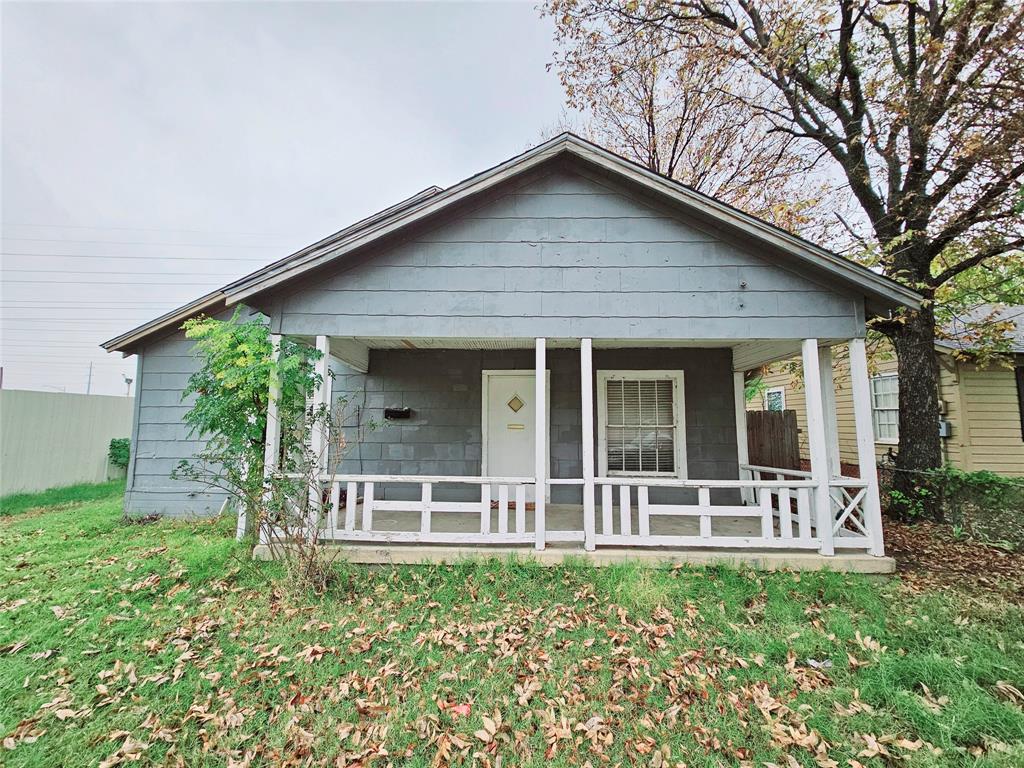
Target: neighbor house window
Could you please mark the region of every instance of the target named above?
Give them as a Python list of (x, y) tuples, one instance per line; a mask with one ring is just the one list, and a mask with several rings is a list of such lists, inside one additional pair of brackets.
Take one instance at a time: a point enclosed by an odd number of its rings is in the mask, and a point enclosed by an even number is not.
[(599, 467), (600, 474), (619, 475), (660, 475), (686, 477), (685, 467), (682, 371), (598, 371)]
[(898, 429), (899, 416), (898, 405), (898, 379), (896, 375), (874, 376), (871, 381), (872, 410), (875, 439), (879, 442), (898, 442)]
[(765, 410), (770, 411), (781, 411), (785, 410), (785, 390), (783, 386), (766, 390), (764, 397)]

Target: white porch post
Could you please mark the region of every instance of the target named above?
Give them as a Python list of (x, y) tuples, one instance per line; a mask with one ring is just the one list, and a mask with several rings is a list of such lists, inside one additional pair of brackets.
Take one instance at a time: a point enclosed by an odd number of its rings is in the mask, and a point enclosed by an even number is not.
[(536, 550), (545, 549), (545, 501), (547, 485), (547, 468), (546, 369), (546, 338), (537, 338), (535, 354), (535, 417), (536, 421), (535, 436), (535, 518)]
[(584, 337), (581, 341), (580, 356), (581, 387), (582, 459), (583, 499), (585, 550), (595, 550), (595, 490), (593, 392), (592, 340)]
[(830, 477), (837, 477), (841, 475), (835, 389), (832, 350), (830, 346), (821, 346), (818, 351), (819, 355), (819, 366), (822, 396), (826, 441), (827, 461)]
[[(270, 340), (272, 348), (271, 354), (274, 365), (271, 370), (268, 386), (267, 417), (264, 460), (264, 479), (269, 479), (273, 474), (277, 466), (280, 451), (281, 427), (278, 412), (278, 402), (280, 395), (280, 385), (276, 365), (280, 357), (281, 347), (281, 336), (277, 334), (270, 334)], [(269, 532), (263, 528), (259, 531), (260, 543), (269, 544)], [(266, 493), (269, 498), (269, 488)]]
[(874, 439), (871, 409), (870, 388), (864, 339), (859, 338), (848, 341), (850, 361), (851, 379), (860, 477), (867, 482), (867, 489), (864, 501), (865, 515), (870, 531), (872, 543), (870, 553), (876, 556), (884, 556), (884, 547), (877, 466), (874, 448)]
[(812, 479), (815, 484), (813, 491), (818, 534), (821, 554), (830, 556), (834, 554), (833, 540), (832, 536), (833, 518), (829, 484), (828, 453), (817, 339), (803, 339), (802, 344), (802, 360), (803, 376), (806, 399), (808, 434)]
[(310, 524), (315, 526), (317, 522), (316, 518), (322, 505), (322, 490), (319, 483), (319, 477), (328, 469), (329, 435), (329, 425), (320, 414), (321, 407), (329, 408), (331, 400), (330, 360), (330, 338), (320, 334), (316, 338), (316, 349), (321, 355), (315, 365), (315, 371), (320, 380), (312, 399), (313, 414), (314, 418), (311, 426), (310, 449), (315, 460), (317, 481), (310, 483), (309, 493), (310, 503)]
[[(749, 464), (749, 457), (747, 431), (745, 385), (745, 375), (743, 371), (738, 371), (733, 373), (734, 385), (734, 398), (737, 457), (740, 466)], [(746, 503), (754, 503), (754, 489), (744, 487), (741, 491), (742, 500)], [(739, 468), (738, 479), (746, 479), (744, 476), (745, 470)]]

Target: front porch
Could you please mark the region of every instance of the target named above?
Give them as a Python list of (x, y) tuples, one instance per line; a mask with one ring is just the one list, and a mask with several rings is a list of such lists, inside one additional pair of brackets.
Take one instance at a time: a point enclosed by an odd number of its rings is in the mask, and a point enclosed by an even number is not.
[[(871, 574), (892, 573), (892, 559), (873, 556), (842, 538), (833, 557), (823, 558), (818, 552), (819, 543), (814, 536), (801, 536), (801, 524), (806, 529), (810, 521), (800, 518), (784, 521), (774, 508), (769, 517), (747, 510), (737, 516), (718, 509), (710, 517), (714, 536), (701, 537), (701, 515), (647, 513), (648, 541), (633, 544), (633, 533), (640, 530), (642, 514), (638, 506), (624, 512), (618, 504), (612, 504), (610, 526), (605, 530), (603, 510), (597, 550), (585, 551), (584, 505), (559, 503), (545, 505), (545, 549), (532, 551), (537, 532), (535, 510), (531, 504), (520, 514), (514, 503), (503, 510), (489, 503), (490, 510), (479, 515), (451, 509), (443, 503), (429, 513), (428, 531), (425, 535), (422, 505), (383, 502), (385, 511), (374, 512), (368, 530), (361, 527), (366, 504), (360, 499), (354, 506), (352, 526), (345, 521), (347, 511), (342, 504), (342, 522), (330, 514), (321, 532), (322, 538), (337, 543), (332, 556), (349, 562), (365, 564), (440, 563), (484, 556), (502, 557), (525, 554), (545, 565), (558, 565), (568, 558), (584, 556), (596, 566), (634, 560), (654, 565), (744, 565), (764, 570), (831, 570)], [(255, 553), (258, 558), (271, 559), (282, 551), (281, 545), (259, 544)], [(485, 527), (494, 533), (480, 534)]]
[[(829, 568), (877, 573), (893, 571), (892, 560), (884, 556), (863, 339), (841, 342), (851, 356), (862, 478), (840, 476), (830, 350), (838, 342), (813, 339), (732, 345), (732, 366), (722, 377), (729, 390), (731, 455), (715, 464), (701, 464), (702, 446), (693, 444), (696, 426), (686, 427), (686, 417), (697, 422), (702, 402), (683, 402), (683, 371), (679, 377), (679, 394), (667, 423), (638, 421), (636, 446), (624, 439), (620, 454), (609, 448), (605, 433), (626, 416), (609, 417), (607, 403), (594, 401), (607, 372), (594, 369), (595, 347), (607, 349), (624, 342), (586, 339), (533, 341), (533, 391), (516, 397), (509, 407), (530, 400), (534, 438), (523, 471), (510, 476), (487, 471), (487, 449), (479, 459), (480, 475), (386, 474), (347, 471), (341, 459), (329, 456), (327, 434), (312, 434), (310, 444), (324, 455), (321, 479), (324, 502), (313, 502), (315, 523), (320, 538), (339, 545), (338, 555), (359, 562), (421, 562), (469, 556), (531, 551), (545, 563), (580, 554), (599, 564), (632, 558), (653, 562), (733, 562), (765, 567)], [(802, 355), (809, 414), (810, 472), (803, 472), (748, 464), (743, 371), (791, 355), (795, 347)], [(549, 401), (554, 391), (565, 399), (567, 381), (573, 385), (579, 415), (577, 452), (570, 463), (551, 460)], [(332, 403), (331, 378), (326, 372), (333, 353), (362, 374), (369, 373), (371, 347), (358, 340), (319, 336), (314, 343), (325, 354), (321, 362), (324, 383), (317, 401)], [(629, 472), (630, 450), (639, 457), (669, 428), (676, 430), (663, 441), (682, 458), (669, 471)], [(574, 376), (549, 367), (549, 347), (579, 355)], [(270, 557), (279, 547), (272, 532), (262, 532), (256, 554)], [(689, 468), (711, 466), (715, 479), (692, 478)], [(271, 421), (266, 457), (276, 456), (277, 437)], [(635, 378), (652, 379), (674, 372), (634, 370)], [(480, 422), (488, 422), (485, 394)]]

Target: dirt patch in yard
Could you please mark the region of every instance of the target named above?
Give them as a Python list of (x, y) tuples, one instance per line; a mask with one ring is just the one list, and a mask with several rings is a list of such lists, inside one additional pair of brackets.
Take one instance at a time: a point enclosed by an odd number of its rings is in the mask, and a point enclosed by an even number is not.
[(950, 588), (997, 593), (1024, 603), (1024, 554), (1010, 552), (969, 539), (956, 538), (952, 526), (929, 522), (907, 523), (887, 518), (885, 522), (886, 552), (896, 559), (898, 573), (908, 585), (915, 589)]

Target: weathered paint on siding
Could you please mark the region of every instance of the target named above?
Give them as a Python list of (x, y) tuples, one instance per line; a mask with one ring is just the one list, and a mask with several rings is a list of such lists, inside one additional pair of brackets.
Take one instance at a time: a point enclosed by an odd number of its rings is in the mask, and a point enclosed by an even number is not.
[(642, 203), (616, 188), (565, 170), (529, 180), (461, 215), (389, 247), (380, 247), (355, 262), (259, 300), (275, 327), (285, 334), (455, 338), (460, 337), (714, 339), (849, 337), (864, 335), (862, 299), (839, 293), (665, 211)]
[[(643, 339), (717, 340), (847, 338), (864, 335), (863, 298), (838, 291), (747, 246), (683, 218), (610, 182), (563, 169), (521, 178), (469, 209), (463, 208), (399, 241), (381, 244), (346, 263), (253, 299), (269, 317), (275, 332), (304, 336), (423, 338), (564, 338)], [(345, 469), (423, 474), (477, 474), (479, 470), (480, 368), (533, 367), (530, 351), (494, 353), (437, 351), (431, 363), (388, 372), (392, 352), (373, 351), (367, 386), (367, 411), (401, 403), (431, 411), (429, 422), (402, 427), (423, 433), (418, 441), (395, 440), (392, 425), (365, 439), (362, 465)], [(182, 422), (189, 403), (180, 403), (180, 393), (197, 365), (180, 331), (146, 346), (141, 352), (135, 456), (125, 506), (131, 513), (204, 514), (218, 509), (224, 495), (168, 477), (175, 467), (201, 447)], [(691, 478), (736, 478), (729, 350), (594, 350), (594, 368), (631, 367), (606, 363), (611, 354), (633, 359), (640, 368), (666, 368), (671, 359), (686, 370), (687, 445)], [(551, 349), (549, 359), (563, 371), (552, 383), (552, 464), (557, 476), (579, 476), (579, 364), (574, 354)], [(403, 402), (390, 402), (389, 376), (399, 384)], [(438, 370), (464, 367), (452, 382)], [(421, 404), (403, 403), (409, 393), (421, 395)], [(464, 353), (477, 363), (456, 363)], [(484, 366), (482, 354), (499, 355)]]
[[(334, 384), (335, 408), (346, 414), (346, 449), (343, 457), (332, 455), (332, 466), (344, 473), (461, 475), (479, 476), (481, 471), (482, 370), (533, 369), (532, 351), (418, 350), (371, 350), (370, 372), (364, 376), (338, 365)], [(736, 479), (737, 469), (730, 349), (598, 349), (593, 352), (594, 371), (602, 369), (667, 369), (684, 371), (684, 401), (688, 475), (693, 479)], [(582, 477), (579, 350), (553, 348), (547, 354), (551, 394), (551, 478), (578, 478)], [(411, 407), (412, 419), (401, 422), (383, 422), (384, 407)], [(580, 502), (579, 488), (555, 487), (552, 492), (553, 501)], [(413, 497), (420, 489), (389, 487), (390, 493)], [(379, 424), (358, 441), (356, 424)], [(478, 498), (476, 489), (465, 490), (466, 499)]]
[[(137, 406), (132, 438), (132, 462), (130, 466), (125, 499), (125, 512), (131, 515), (206, 516), (215, 514), (223, 504), (226, 494), (198, 483), (172, 479), (171, 474), (181, 461), (193, 458), (203, 447), (203, 442), (193, 437), (183, 419), (195, 398), (182, 401), (182, 393), (191, 374), (198, 370), (199, 362), (192, 354), (193, 342), (185, 338), (183, 331), (178, 331), (148, 345), (140, 351), (137, 378)], [(220, 319), (228, 319), (234, 310), (219, 314)]]

